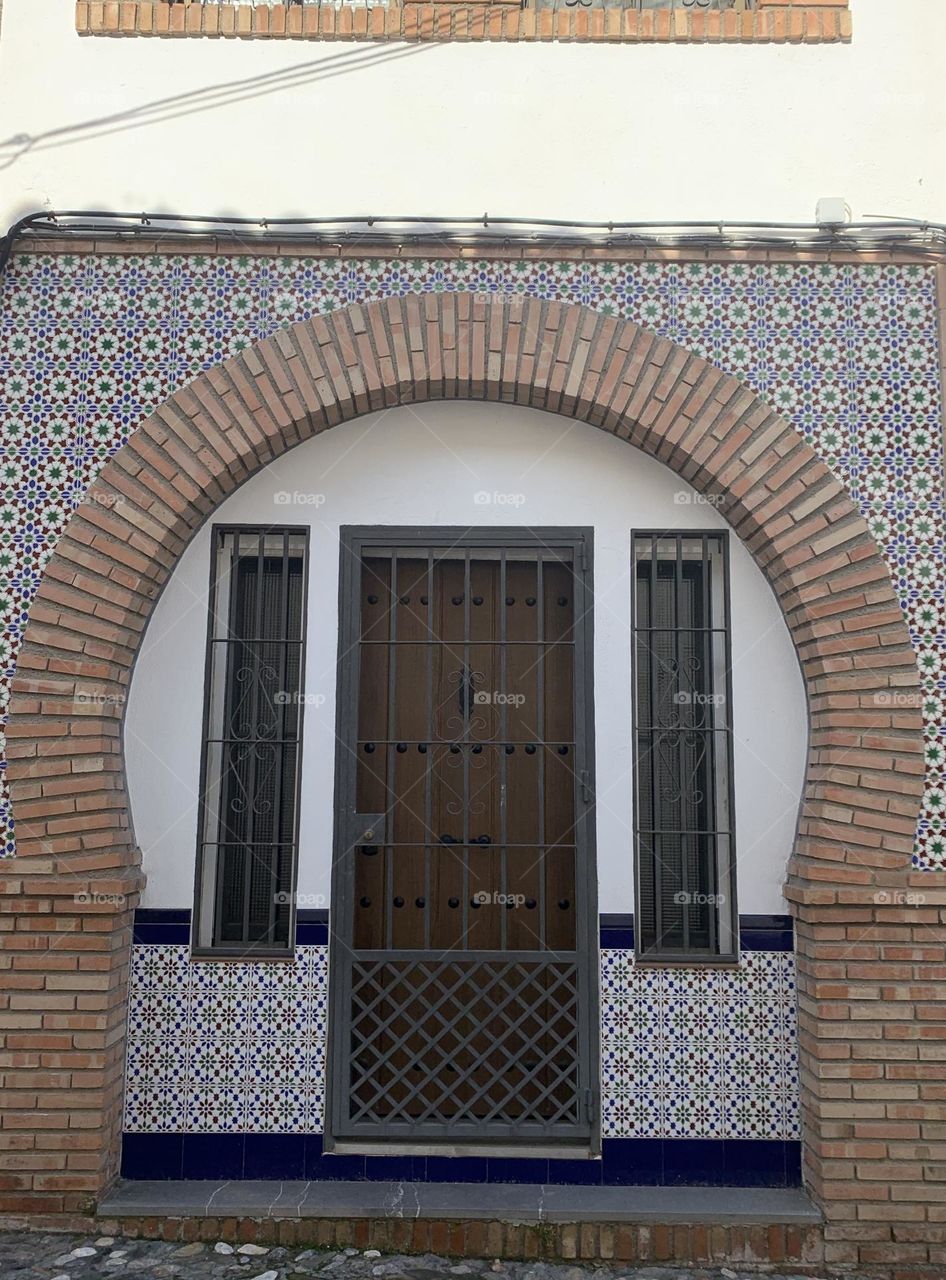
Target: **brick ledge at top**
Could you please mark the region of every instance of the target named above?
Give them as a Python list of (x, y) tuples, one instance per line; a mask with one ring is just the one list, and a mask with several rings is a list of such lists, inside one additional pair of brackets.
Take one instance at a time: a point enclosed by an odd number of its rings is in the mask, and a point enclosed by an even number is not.
[(850, 40), (852, 31), (848, 0), (758, 0), (754, 12), (694, 12), (682, 9), (641, 11), (616, 8), (570, 8), (562, 10), (520, 8), (517, 0), (407, 0), (374, 6), (352, 3), (309, 5), (219, 3), (215, 0), (189, 0), (176, 4), (163, 0), (76, 0), (76, 27), (80, 35), (262, 37), (317, 39), (427, 39), (762, 42), (780, 41), (835, 42)]

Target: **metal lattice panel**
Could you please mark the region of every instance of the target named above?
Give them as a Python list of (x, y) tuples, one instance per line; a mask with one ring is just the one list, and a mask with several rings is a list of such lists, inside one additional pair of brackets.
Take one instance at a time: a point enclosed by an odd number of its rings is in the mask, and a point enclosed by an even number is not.
[(576, 964), (515, 960), (478, 961), (434, 960), (359, 961), (353, 966), (353, 1021), (351, 1029), (350, 1119), (355, 1123), (373, 1122), (436, 1125), (452, 1130), (499, 1124), (553, 1132), (557, 1126), (579, 1123), (582, 1113)]

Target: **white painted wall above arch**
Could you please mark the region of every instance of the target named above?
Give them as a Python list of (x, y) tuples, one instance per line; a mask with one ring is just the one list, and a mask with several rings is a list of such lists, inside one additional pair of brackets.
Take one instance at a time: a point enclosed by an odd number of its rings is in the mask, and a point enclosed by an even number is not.
[(844, 195), (858, 219), (875, 215), (941, 220), (946, 216), (946, 102), (940, 88), (946, 9), (941, 0), (857, 0), (852, 5), (855, 35), (851, 44), (433, 43), (412, 45), (252, 40), (81, 39), (75, 32), (74, 6), (62, 0), (4, 0), (0, 79), (4, 180), (0, 195), (0, 224), (38, 209), (89, 209), (280, 217), (331, 214), (505, 215), (610, 220), (730, 220), (811, 221), (818, 197)]
[[(472, 525), (590, 526), (594, 528), (597, 829), (600, 906), (608, 913), (633, 910), (630, 700), (630, 529), (723, 528), (723, 509), (699, 499), (673, 472), (612, 436), (566, 418), (519, 407), (475, 402), (430, 403), (372, 414), (308, 441), (255, 475), (214, 513), (216, 522), (309, 525), (311, 538), (303, 759), (299, 892), (310, 906), (329, 898), (333, 824), (339, 527), (343, 525)], [(131, 811), (148, 878), (143, 906), (189, 907), (193, 899), (211, 524), (207, 524), (184, 553), (155, 610), (135, 667), (124, 729)], [(786, 625), (763, 575), (735, 535), (731, 547), (736, 828), (739, 908), (743, 914), (783, 912), (781, 886), (794, 834), (806, 760), (807, 720), (803, 684)]]

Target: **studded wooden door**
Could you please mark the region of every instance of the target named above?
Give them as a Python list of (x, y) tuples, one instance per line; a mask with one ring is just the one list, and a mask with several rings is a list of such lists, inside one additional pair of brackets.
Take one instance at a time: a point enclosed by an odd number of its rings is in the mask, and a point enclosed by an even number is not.
[(465, 531), (348, 530), (343, 545), (337, 841), (332, 910), (331, 1138), (437, 1143), (589, 1144), (594, 1130), (597, 933), (591, 823), (591, 628), (590, 535), (582, 531)]

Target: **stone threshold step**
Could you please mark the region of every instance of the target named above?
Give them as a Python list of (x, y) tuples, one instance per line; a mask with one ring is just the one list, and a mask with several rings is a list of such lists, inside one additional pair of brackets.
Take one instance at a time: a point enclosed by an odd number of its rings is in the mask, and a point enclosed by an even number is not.
[(762, 1225), (819, 1223), (822, 1217), (803, 1190), (723, 1187), (586, 1186), (342, 1181), (135, 1181), (119, 1181), (99, 1203), (98, 1214), (103, 1217), (212, 1217), (316, 1219), (396, 1218), (568, 1223), (575, 1222)]

